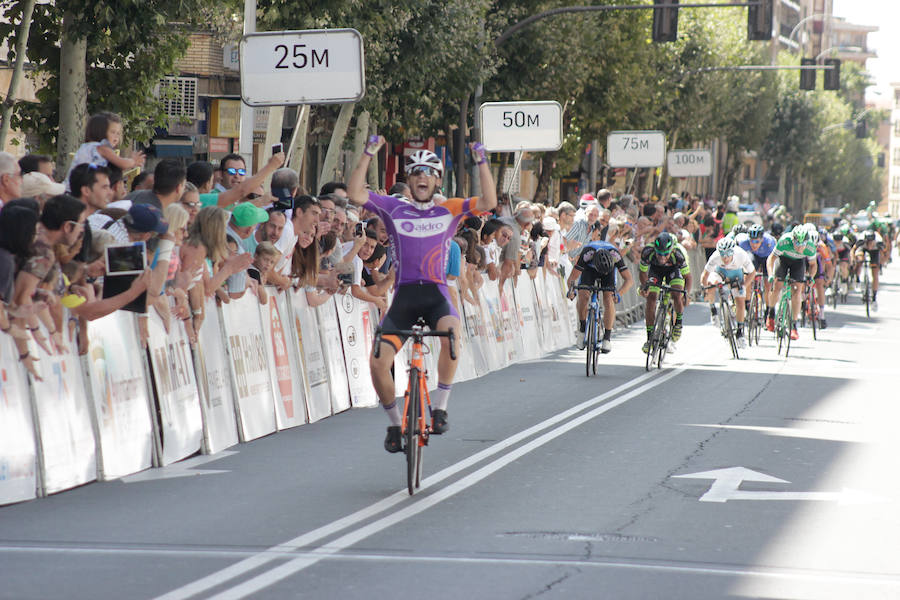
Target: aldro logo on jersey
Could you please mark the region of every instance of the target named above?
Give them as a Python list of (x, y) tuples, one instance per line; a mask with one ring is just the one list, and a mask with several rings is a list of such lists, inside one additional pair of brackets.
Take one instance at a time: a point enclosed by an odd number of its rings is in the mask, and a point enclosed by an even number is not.
[(395, 219), (394, 222), (397, 232), (404, 236), (420, 238), (430, 237), (444, 233), (453, 220), (453, 215), (446, 214), (432, 217), (421, 217), (414, 219)]

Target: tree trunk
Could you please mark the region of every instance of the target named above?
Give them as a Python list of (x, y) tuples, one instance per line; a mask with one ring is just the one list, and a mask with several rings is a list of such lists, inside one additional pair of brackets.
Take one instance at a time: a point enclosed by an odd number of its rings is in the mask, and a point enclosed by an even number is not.
[(59, 128), (57, 140), (57, 173), (66, 173), (73, 156), (83, 141), (87, 114), (86, 57), (87, 42), (85, 38), (74, 38), (70, 32), (74, 18), (70, 11), (63, 18), (63, 33), (60, 44), (60, 59)]
[(303, 105), (299, 111), (289, 153), (288, 167), (296, 171), (300, 176), (301, 184), (303, 181), (303, 176), (302, 171), (305, 158), (310, 110), (310, 105)]
[(504, 191), (503, 186), (503, 182), (507, 168), (507, 164), (511, 153), (499, 152), (500, 163), (495, 184), (497, 197), (499, 198)]
[(553, 164), (559, 151), (551, 151), (549, 152), (544, 152), (541, 158), (541, 169), (534, 195), (533, 202), (547, 203), (549, 186), (552, 173)]
[(0, 151), (5, 149), (10, 127), (10, 121), (16, 99), (19, 84), (23, 75), (27, 44), (33, 12), (35, 0), (25, 0), (23, 5), (21, 21), (16, 39), (15, 64), (6, 98), (3, 104), (0, 129)]
[(459, 142), (455, 150), (456, 197), (466, 197), (465, 186), (466, 175), (465, 170), (465, 142), (467, 130), (467, 119), (468, 107), (470, 95), (466, 94), (460, 101), (459, 130)]
[(352, 163), (352, 168), (355, 168), (362, 156), (369, 133), (369, 129), (370, 115), (368, 111), (362, 111), (357, 117), (354, 133)]
[[(661, 173), (659, 183), (658, 197), (662, 201), (666, 202), (670, 187), (670, 178), (667, 165), (667, 161), (665, 161), (661, 168)], [(677, 148), (677, 144), (679, 136), (679, 132), (676, 127), (672, 132), (669, 142), (669, 147), (674, 149)]]
[(321, 187), (325, 183), (338, 180), (343, 175), (339, 171), (339, 160), (350, 122), (353, 113), (355, 108), (355, 103), (346, 103), (341, 106), (341, 110), (335, 123), (331, 138), (325, 158), (317, 187)]
[[(376, 156), (369, 164), (367, 175), (368, 181), (373, 188), (374, 189), (379, 189), (383, 186), (380, 175), (380, 169), (378, 157)], [(368, 135), (375, 135), (377, 132), (377, 128), (375, 122), (370, 119), (368, 126)]]

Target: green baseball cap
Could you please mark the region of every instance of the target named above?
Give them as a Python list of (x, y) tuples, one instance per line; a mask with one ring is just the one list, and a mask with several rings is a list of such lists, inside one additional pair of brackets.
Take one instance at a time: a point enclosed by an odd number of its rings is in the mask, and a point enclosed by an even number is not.
[(269, 214), (264, 210), (256, 206), (250, 202), (245, 202), (237, 205), (232, 211), (232, 217), (234, 224), (240, 227), (246, 227), (255, 225), (269, 221)]

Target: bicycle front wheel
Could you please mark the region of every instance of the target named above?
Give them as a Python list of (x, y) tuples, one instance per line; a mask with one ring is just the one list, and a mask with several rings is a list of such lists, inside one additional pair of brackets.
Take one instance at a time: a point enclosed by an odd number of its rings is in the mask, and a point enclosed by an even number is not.
[(592, 371), (595, 376), (597, 373), (597, 368), (600, 351), (601, 338), (602, 336), (600, 321), (600, 316), (596, 314), (593, 328), (593, 340), (592, 363)]
[(735, 333), (735, 321), (732, 308), (730, 304), (723, 300), (720, 304), (721, 311), (725, 336), (728, 342), (734, 358), (739, 359)]
[(585, 372), (587, 377), (591, 377), (591, 371), (595, 340), (594, 324), (595, 318), (595, 313), (592, 306), (588, 310), (585, 330), (583, 334), (585, 338), (584, 340), (585, 346)]
[(417, 486), (417, 474), (421, 449), (419, 445), (419, 413), (421, 400), (420, 396), (421, 392), (419, 388), (419, 372), (417, 368), (410, 369), (409, 392), (407, 407), (407, 427), (405, 433), (407, 468), (407, 481), (409, 495), (413, 495)]

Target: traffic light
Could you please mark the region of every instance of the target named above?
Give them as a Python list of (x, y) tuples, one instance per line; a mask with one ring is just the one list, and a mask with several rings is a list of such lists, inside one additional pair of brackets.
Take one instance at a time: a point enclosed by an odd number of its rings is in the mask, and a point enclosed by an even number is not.
[(610, 188), (614, 187), (616, 179), (614, 171), (611, 167), (607, 171), (605, 188)]
[(880, 168), (884, 168), (886, 163), (886, 159), (885, 154), (883, 152), (878, 154), (877, 159), (877, 166)]
[[(813, 69), (802, 69), (800, 72), (800, 90), (814, 90), (816, 85), (816, 75), (817, 71)], [(816, 63), (815, 59), (809, 58), (803, 58), (801, 61), (801, 66), (815, 66)]]
[(856, 138), (863, 139), (867, 137), (867, 123), (864, 119), (857, 122), (856, 127)]
[(653, 23), (652, 38), (654, 42), (674, 42), (677, 40), (678, 8), (679, 0), (657, 0), (657, 4), (670, 5), (672, 7), (653, 8)]
[(831, 66), (831, 68), (824, 71), (824, 90), (840, 90), (840, 73), (841, 59), (829, 58), (824, 60), (824, 66)]
[(753, 41), (767, 41), (771, 39), (772, 35), (773, 24), (774, 0), (760, 0), (758, 5), (748, 7), (748, 40)]

